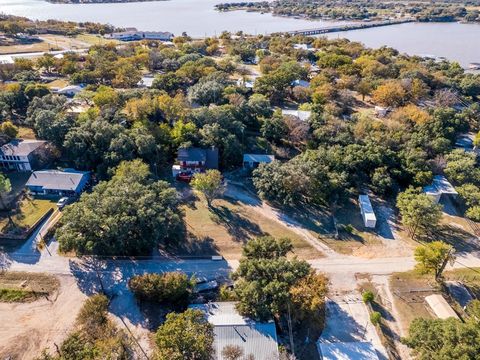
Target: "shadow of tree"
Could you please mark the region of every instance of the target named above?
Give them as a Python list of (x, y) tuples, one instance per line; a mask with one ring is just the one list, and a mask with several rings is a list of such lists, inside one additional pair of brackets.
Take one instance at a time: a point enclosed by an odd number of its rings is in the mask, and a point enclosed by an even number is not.
[(470, 233), (456, 226), (446, 225), (439, 225), (432, 234), (423, 237), (422, 240), (437, 240), (443, 241), (450, 244), (455, 248), (458, 253), (471, 253), (475, 254), (480, 255), (480, 243), (477, 238)]
[(258, 224), (255, 223), (244, 217), (238, 213), (234, 212), (227, 207), (223, 206), (213, 207), (211, 209), (212, 214), (211, 217), (214, 222), (225, 227), (228, 232), (233, 238), (235, 241), (239, 241), (244, 242), (249, 238), (253, 236), (259, 236), (263, 234), (261, 229)]

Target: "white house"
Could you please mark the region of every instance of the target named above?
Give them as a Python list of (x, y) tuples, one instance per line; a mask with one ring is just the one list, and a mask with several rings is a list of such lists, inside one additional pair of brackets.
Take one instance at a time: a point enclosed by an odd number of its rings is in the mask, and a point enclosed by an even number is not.
[(275, 156), (273, 155), (259, 154), (244, 154), (243, 157), (243, 167), (249, 169), (257, 168), (260, 163), (270, 163), (275, 160)]
[(63, 88), (57, 89), (54, 92), (61, 95), (70, 96), (74, 96), (83, 90), (83, 87), (79, 85), (70, 85)]
[(16, 139), (0, 147), (0, 168), (5, 170), (26, 171), (31, 171), (37, 164), (40, 153), (47, 142), (39, 140), (28, 140)]
[(379, 117), (385, 117), (390, 112), (390, 108), (387, 107), (375, 106), (375, 114)]
[(310, 84), (308, 81), (300, 79), (298, 79), (291, 82), (291, 86), (296, 87), (302, 87), (307, 88), (311, 85)]
[(359, 198), (359, 204), (361, 212), (365, 227), (370, 228), (375, 228), (376, 224), (376, 216), (374, 212), (369, 198), (368, 195), (360, 195)]
[(303, 110), (302, 110), (282, 109), (282, 115), (293, 116), (294, 116), (303, 121), (308, 121), (311, 115), (311, 111)]

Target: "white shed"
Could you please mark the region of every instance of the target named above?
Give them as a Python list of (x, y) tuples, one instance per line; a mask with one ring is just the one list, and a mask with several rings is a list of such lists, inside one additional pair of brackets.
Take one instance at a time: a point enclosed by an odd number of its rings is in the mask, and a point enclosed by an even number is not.
[(453, 186), (447, 179), (445, 176), (439, 175), (434, 176), (432, 184), (428, 185), (423, 188), (423, 192), (437, 203), (439, 202), (442, 195), (457, 197), (458, 193)]
[(376, 224), (376, 217), (368, 195), (360, 195), (359, 198), (359, 204), (361, 212), (365, 227), (371, 228), (375, 228)]
[(458, 315), (457, 315), (453, 309), (447, 302), (443, 296), (439, 294), (434, 294), (426, 297), (425, 296), (425, 300), (430, 307), (434, 313), (438, 318), (443, 319), (452, 318), (459, 319)]

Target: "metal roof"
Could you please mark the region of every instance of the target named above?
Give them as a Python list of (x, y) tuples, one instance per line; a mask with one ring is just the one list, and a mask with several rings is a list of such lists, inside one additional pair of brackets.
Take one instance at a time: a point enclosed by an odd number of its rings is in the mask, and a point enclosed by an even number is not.
[(84, 177), (89, 176), (89, 172), (84, 172), (71, 169), (66, 169), (65, 171), (57, 170), (50, 170), (34, 171), (31, 175), (26, 184), (27, 187), (41, 187), (45, 190), (77, 191), (84, 181)]
[(226, 345), (236, 345), (242, 348), (245, 356), (252, 354), (256, 360), (274, 360), (279, 358), (276, 330), (274, 322), (262, 323), (256, 322), (239, 314), (235, 307), (236, 302), (217, 302), (214, 303), (189, 305), (190, 309), (191, 308), (200, 310), (205, 313), (207, 319), (214, 327), (216, 354), (216, 359), (223, 360), (222, 351)]
[(273, 155), (259, 154), (244, 154), (243, 157), (243, 162), (263, 163), (269, 163), (275, 160), (275, 156)]
[(438, 294), (434, 294), (429, 296), (425, 297), (425, 300), (437, 317), (441, 319), (446, 319), (451, 317), (454, 318), (459, 319), (458, 315), (455, 312), (442, 295)]
[(36, 140), (28, 140), (16, 139), (2, 146), (0, 150), (0, 155), (19, 156), (27, 156), (35, 150), (46, 143), (46, 141)]
[(446, 194), (457, 195), (458, 193), (452, 185), (447, 179), (445, 176), (439, 175), (435, 175), (437, 176), (434, 176), (432, 184), (424, 187), (423, 190), (427, 195), (439, 195)]
[(373, 346), (370, 342), (347, 342), (323, 343), (319, 342), (319, 349), (322, 360), (378, 360), (379, 358)]
[(365, 216), (366, 219), (375, 220), (376, 220), (376, 217), (372, 206), (368, 195), (360, 195), (359, 197), (359, 201), (360, 207)]

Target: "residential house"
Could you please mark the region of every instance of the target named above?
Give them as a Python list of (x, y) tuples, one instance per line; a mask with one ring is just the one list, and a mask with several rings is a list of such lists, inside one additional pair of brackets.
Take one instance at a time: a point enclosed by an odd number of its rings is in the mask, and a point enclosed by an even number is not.
[(364, 222), (364, 226), (368, 228), (375, 228), (377, 219), (368, 195), (360, 195), (358, 199), (362, 217)]
[(214, 147), (207, 149), (192, 147), (182, 148), (178, 149), (177, 162), (172, 168), (172, 174), (174, 178), (189, 181), (195, 173), (203, 172), (209, 169), (218, 169), (219, 161), (218, 149)]
[(90, 173), (73, 169), (67, 169), (63, 170), (48, 170), (34, 171), (31, 175), (26, 184), (26, 186), (31, 193), (35, 195), (47, 195), (70, 196), (76, 196), (80, 195), (87, 185), (90, 179)]
[(391, 110), (389, 107), (387, 107), (375, 106), (375, 109), (374, 109), (376, 116), (381, 117), (381, 118), (386, 117)]
[(151, 74), (147, 74), (149, 75), (144, 75), (141, 79), (137, 84), (138, 87), (151, 88), (153, 84), (154, 80), (154, 76)]
[(244, 154), (243, 157), (243, 167), (246, 169), (253, 169), (259, 166), (259, 164), (264, 163), (270, 163), (275, 160), (275, 156), (273, 155), (259, 154)]
[(448, 180), (445, 176), (439, 175), (435, 175), (431, 184), (423, 188), (423, 192), (428, 196), (432, 198), (436, 203), (439, 203), (442, 196), (456, 198), (458, 193), (453, 186)]
[(306, 121), (310, 119), (311, 115), (311, 111), (302, 110), (282, 109), (282, 115), (291, 116), (292, 116), (296, 117), (302, 121)]
[(23, 172), (26, 171), (30, 171), (40, 165), (45, 151), (46, 141), (36, 140), (29, 140), (15, 139), (0, 147), (0, 168), (4, 170), (11, 170)]
[(264, 323), (254, 321), (239, 314), (235, 306), (235, 302), (217, 302), (213, 303), (189, 305), (190, 308), (201, 310), (205, 315), (207, 319), (214, 327), (214, 338), (215, 358), (218, 360), (227, 360), (222, 354), (222, 350), (229, 345), (237, 346), (241, 348), (245, 357), (252, 355), (255, 360), (279, 360), (279, 353), (275, 323), (271, 321)]
[(83, 91), (83, 86), (79, 85), (70, 85), (62, 88), (54, 89), (53, 90), (56, 94), (63, 95), (67, 96), (72, 97), (79, 93), (79, 92)]

